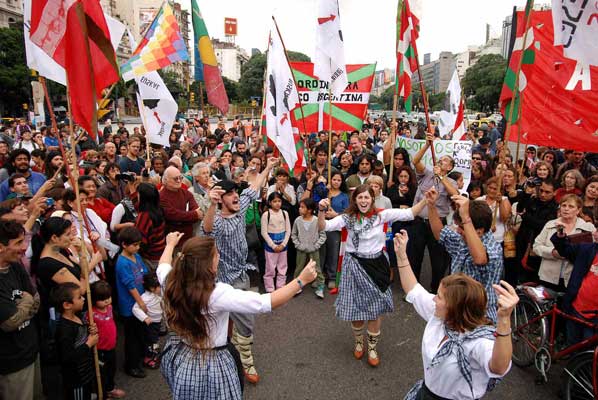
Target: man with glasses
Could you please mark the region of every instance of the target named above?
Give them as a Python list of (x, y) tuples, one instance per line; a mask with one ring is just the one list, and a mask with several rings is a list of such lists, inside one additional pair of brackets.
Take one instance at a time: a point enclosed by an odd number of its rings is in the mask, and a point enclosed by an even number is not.
[(166, 234), (177, 231), (185, 234), (180, 241), (179, 246), (183, 245), (185, 241), (192, 237), (193, 233), (193, 225), (203, 217), (203, 213), (199, 207), (192, 193), (187, 190), (182, 188), (182, 183), (183, 177), (179, 169), (171, 166), (165, 170), (162, 180), (163, 187), (160, 191), (160, 205), (163, 209), (166, 226)]

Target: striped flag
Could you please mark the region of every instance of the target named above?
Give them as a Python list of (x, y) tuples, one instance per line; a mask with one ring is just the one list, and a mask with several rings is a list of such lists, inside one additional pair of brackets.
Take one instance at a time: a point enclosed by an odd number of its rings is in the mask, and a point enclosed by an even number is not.
[(153, 71), (161, 69), (176, 62), (185, 61), (189, 61), (189, 54), (185, 43), (180, 32), (179, 26), (170, 6), (166, 2), (156, 16), (150, 27), (129, 60), (121, 66), (122, 77), (126, 81)]
[[(534, 32), (534, 28), (526, 22), (531, 21), (531, 14), (533, 10), (533, 0), (528, 0), (522, 18), (517, 17), (522, 13), (515, 13), (513, 17), (513, 22), (512, 30), (517, 34), (511, 52), (508, 66), (506, 72), (499, 102), (503, 114), (510, 124), (515, 124), (519, 120), (521, 107), (521, 95), (526, 88), (529, 77), (529, 71), (535, 60), (536, 56)], [(521, 68), (517, 90), (515, 94), (516, 72), (519, 68), (521, 62)], [(515, 96), (514, 107), (513, 111), (510, 109), (513, 96)], [(508, 119), (512, 114), (512, 118), (509, 122)]]
[(457, 71), (455, 70), (447, 88), (446, 97), (447, 103), (448, 101), (447, 110), (440, 111), (440, 117), (438, 126), (441, 137), (449, 136), (457, 140), (465, 140), (466, 132), (464, 121), (464, 106), (461, 94), (461, 89), (459, 81), (459, 77)]
[(421, 13), (420, 8), (419, 0), (399, 0), (399, 5), (397, 13), (396, 42), (397, 60), (395, 93), (404, 99), (406, 112), (411, 113), (413, 102), (412, 95), (412, 76), (416, 71), (418, 67), (418, 58), (416, 42), (419, 35)]
[(218, 64), (210, 38), (207, 29), (196, 0), (192, 0), (192, 20), (195, 38), (195, 80), (204, 82), (207, 94), (208, 102), (219, 109), (223, 115), (227, 113), (229, 108), (229, 101), (218, 66)]

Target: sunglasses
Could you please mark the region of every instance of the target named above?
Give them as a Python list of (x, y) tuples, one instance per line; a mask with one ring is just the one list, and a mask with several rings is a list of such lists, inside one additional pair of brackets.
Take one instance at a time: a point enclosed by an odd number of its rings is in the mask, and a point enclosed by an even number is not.
[(481, 160), (483, 159), (478, 157), (473, 157), (472, 160), (482, 161)]

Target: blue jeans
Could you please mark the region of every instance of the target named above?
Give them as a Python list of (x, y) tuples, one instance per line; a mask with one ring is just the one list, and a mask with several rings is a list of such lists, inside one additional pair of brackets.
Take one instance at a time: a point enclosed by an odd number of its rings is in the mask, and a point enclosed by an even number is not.
[[(588, 327), (586, 326), (571, 320), (566, 321), (567, 344), (572, 345), (581, 342), (581, 341), (590, 337), (594, 334), (595, 331), (593, 327)], [(594, 318), (590, 319), (586, 318), (574, 309), (570, 314), (574, 316), (587, 321), (594, 324), (598, 323), (598, 318)]]

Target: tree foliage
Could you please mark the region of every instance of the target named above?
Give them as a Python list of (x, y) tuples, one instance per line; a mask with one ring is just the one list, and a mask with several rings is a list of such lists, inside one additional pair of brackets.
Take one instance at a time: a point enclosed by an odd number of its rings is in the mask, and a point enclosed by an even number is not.
[(178, 99), (178, 97), (184, 95), (185, 90), (184, 90), (183, 86), (180, 81), (179, 75), (175, 71), (169, 70), (160, 69), (158, 72), (170, 92), (175, 99)]
[[(249, 100), (250, 97), (261, 97), (263, 89), (263, 81), (267, 60), (267, 53), (259, 53), (252, 56), (247, 63), (244, 64), (241, 70), (241, 74), (238, 91), (238, 100), (242, 101)], [(311, 60), (308, 56), (300, 52), (288, 51), (289, 62), (297, 61), (310, 62)]]
[(26, 65), (26, 61), (23, 32), (22, 28), (0, 28), (0, 105), (0, 113), (4, 116), (20, 116), (23, 112), (22, 104), (26, 103), (30, 103), (30, 94), (31, 90), (30, 79), (30, 72)]
[(467, 108), (482, 111), (493, 111), (497, 108), (507, 64), (506, 60), (500, 55), (492, 54), (481, 56), (478, 62), (467, 70), (463, 82), (463, 87), (467, 102)]

